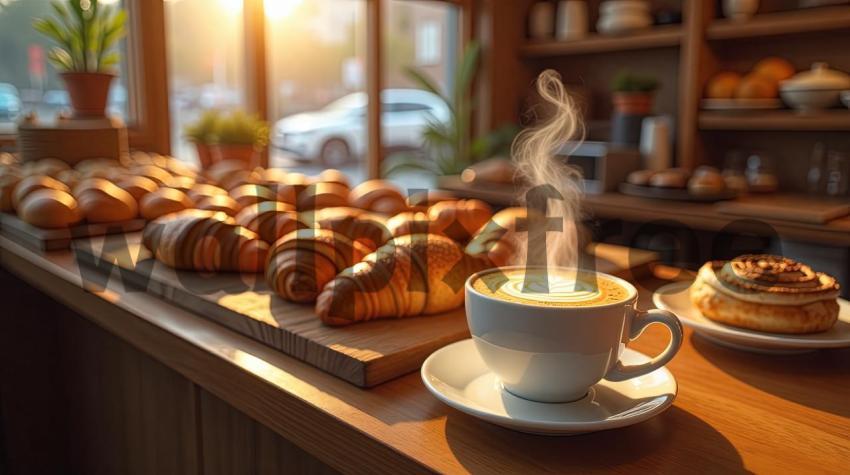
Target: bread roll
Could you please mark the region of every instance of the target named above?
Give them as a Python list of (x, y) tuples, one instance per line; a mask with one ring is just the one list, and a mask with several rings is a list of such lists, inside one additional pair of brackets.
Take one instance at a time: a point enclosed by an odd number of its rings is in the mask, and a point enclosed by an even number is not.
[(241, 208), (261, 202), (270, 201), (276, 201), (277, 196), (273, 191), (266, 187), (261, 185), (247, 184), (235, 188), (230, 191), (229, 195), (238, 203)]
[(159, 189), (146, 195), (141, 201), (140, 206), (141, 214), (145, 219), (152, 220), (164, 215), (180, 211), (194, 207), (194, 203), (186, 194), (179, 190), (171, 188), (159, 188)]
[(147, 177), (137, 176), (128, 176), (118, 181), (116, 184), (123, 189), (132, 195), (137, 202), (140, 202), (143, 197), (149, 193), (156, 191), (159, 187), (156, 182)]
[(700, 174), (696, 174), (689, 180), (688, 185), (689, 194), (697, 195), (715, 195), (724, 191), (726, 187), (723, 177), (719, 172), (707, 172)]
[(78, 203), (72, 195), (66, 191), (47, 188), (42, 188), (33, 191), (25, 196), (18, 206), (18, 214), (21, 219), (28, 223), (41, 228), (65, 228), (77, 223), (81, 220), (81, 214), (78, 207)]
[(152, 165), (144, 165), (131, 168), (128, 173), (134, 176), (144, 176), (156, 182), (160, 186), (170, 186), (173, 176), (165, 169)]
[(668, 170), (664, 170), (656, 173), (650, 178), (649, 183), (652, 186), (663, 188), (686, 188), (688, 181), (688, 174), (678, 170), (670, 169)]
[(395, 185), (385, 180), (373, 179), (375, 180), (368, 180), (356, 186), (349, 194), (349, 198), (351, 206), (391, 216), (408, 210), (408, 205), (403, 195)]
[(428, 209), (428, 216), (431, 222), (431, 227), (439, 234), (443, 234), (458, 242), (466, 242), (486, 223), (491, 219), (493, 212), (489, 205), (480, 200), (474, 199), (467, 200), (443, 201), (435, 204)]
[(722, 72), (713, 76), (709, 81), (706, 87), (706, 97), (713, 99), (730, 99), (734, 97), (742, 79), (740, 74), (733, 72)]
[(336, 183), (345, 186), (346, 188), (350, 188), (349, 180), (345, 174), (340, 171), (336, 169), (325, 169), (318, 175), (316, 181), (321, 182)]
[(425, 211), (429, 208), (437, 203), (445, 201), (453, 201), (457, 200), (457, 196), (450, 192), (441, 190), (416, 191), (409, 195), (406, 201), (409, 208), (414, 211)]
[(12, 195), (12, 205), (14, 209), (18, 209), (18, 206), (21, 202), (28, 194), (40, 189), (52, 189), (70, 193), (70, 188), (63, 183), (49, 176), (37, 175), (39, 176), (29, 176), (21, 180), (16, 186)]
[(653, 170), (638, 170), (630, 173), (627, 177), (626, 181), (630, 184), (641, 186), (648, 186), (652, 177), (656, 172)]
[(320, 209), (330, 207), (344, 207), (349, 205), (348, 195), (349, 191), (347, 187), (337, 183), (322, 182), (309, 185), (304, 191), (299, 194), (296, 207), (300, 210), (307, 210)]
[(53, 158), (46, 158), (39, 160), (26, 162), (22, 164), (22, 174), (29, 176), (45, 175), (53, 177), (61, 171), (69, 169), (70, 167), (66, 162)]
[(228, 194), (227, 190), (212, 184), (197, 183), (186, 193), (193, 201), (198, 202), (202, 201), (205, 198), (213, 196), (226, 195)]
[(236, 216), (243, 207), (235, 200), (230, 196), (225, 194), (206, 197), (197, 202), (197, 208), (203, 210), (223, 212), (229, 216)]
[(104, 179), (90, 179), (83, 188), (74, 192), (81, 211), (88, 222), (95, 223), (107, 223), (127, 221), (136, 218), (138, 214), (138, 205), (135, 199), (129, 192), (109, 181)]

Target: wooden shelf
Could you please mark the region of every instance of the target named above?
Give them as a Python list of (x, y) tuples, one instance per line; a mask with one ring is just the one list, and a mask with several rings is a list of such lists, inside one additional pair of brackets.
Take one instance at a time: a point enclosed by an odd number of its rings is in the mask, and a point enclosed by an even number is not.
[(698, 117), (698, 127), (703, 130), (717, 130), (808, 131), (850, 131), (850, 110), (831, 110), (812, 113), (802, 113), (790, 110), (766, 111), (740, 113), (718, 112), (701, 112)]
[(641, 32), (627, 35), (617, 36), (597, 34), (592, 34), (584, 39), (568, 41), (530, 41), (521, 48), (521, 54), (525, 57), (545, 57), (579, 55), (594, 53), (668, 47), (678, 46), (681, 42), (682, 30), (680, 25), (665, 26), (657, 27)]
[(707, 28), (706, 37), (711, 40), (720, 40), (769, 36), (777, 36), (790, 34), (850, 28), (850, 6), (836, 6), (797, 10), (757, 15), (749, 21), (734, 21), (726, 19), (719, 19), (712, 22)]

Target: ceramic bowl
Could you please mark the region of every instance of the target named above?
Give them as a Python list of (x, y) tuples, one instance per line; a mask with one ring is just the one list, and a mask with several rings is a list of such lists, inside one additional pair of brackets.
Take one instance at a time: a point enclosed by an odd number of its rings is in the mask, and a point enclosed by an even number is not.
[(833, 107), (839, 104), (839, 98), (841, 91), (837, 89), (830, 90), (826, 89), (816, 90), (781, 90), (780, 94), (783, 101), (792, 108), (803, 111), (814, 111), (826, 109)]
[(596, 28), (599, 33), (606, 34), (614, 34), (625, 33), (646, 28), (652, 25), (652, 18), (648, 16), (629, 15), (631, 16), (612, 16), (601, 18), (597, 23)]

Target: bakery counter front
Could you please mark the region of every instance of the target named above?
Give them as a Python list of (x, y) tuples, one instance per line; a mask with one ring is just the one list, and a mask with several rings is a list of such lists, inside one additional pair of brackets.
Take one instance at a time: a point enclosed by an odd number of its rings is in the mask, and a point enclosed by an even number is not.
[[(135, 233), (76, 239), (71, 250), (45, 252), (30, 248), (5, 230), (0, 233), (2, 311), (0, 392), (1, 470), (10, 473), (67, 473), (480, 472), (592, 471), (715, 472), (843, 472), (850, 461), (850, 350), (836, 347), (847, 327), (845, 304), (841, 299), (839, 321), (826, 332), (802, 334), (761, 333), (696, 315), (686, 287), (696, 277), (711, 304), (699, 307), (734, 314), (734, 295), (712, 293), (713, 280), (735, 275), (750, 279), (761, 263), (743, 260), (695, 274), (660, 265), (600, 279), (597, 294), (563, 292), (559, 305), (540, 308), (507, 285), (494, 290), (481, 282), (470, 301), (469, 327), (463, 308), (420, 317), (381, 320), (381, 305), (353, 299), (360, 313), (352, 314), (330, 302), (318, 305), (298, 302), (318, 297), (291, 277), (272, 290), (251, 279), (176, 270), (186, 253), (164, 253), (158, 261), (143, 253), (156, 239)], [(569, 343), (587, 351), (547, 356), (545, 333), (568, 339), (568, 333), (594, 336)], [(784, 261), (770, 261), (771, 276), (807, 275), (808, 268)], [(496, 341), (505, 325), (541, 337), (537, 342)], [(619, 364), (597, 368), (599, 351), (619, 355)], [(250, 241), (231, 263), (252, 263)], [(624, 322), (628, 322), (627, 350), (617, 349)], [(406, 308), (423, 313), (429, 302), (406, 301)], [(577, 277), (554, 274), (550, 292), (555, 292), (560, 281)], [(531, 309), (521, 319), (504, 305)], [(819, 278), (817, 292), (829, 292), (829, 282)], [(567, 392), (579, 390), (579, 400), (567, 402)], [(322, 248), (322, 241), (315, 236), (310, 253)], [(622, 311), (635, 298), (638, 311)], [(522, 357), (533, 353), (542, 366)], [(349, 279), (333, 283), (344, 291)], [(442, 301), (455, 295), (443, 289)], [(824, 315), (835, 309), (823, 302)], [(661, 362), (644, 356), (663, 354)]]

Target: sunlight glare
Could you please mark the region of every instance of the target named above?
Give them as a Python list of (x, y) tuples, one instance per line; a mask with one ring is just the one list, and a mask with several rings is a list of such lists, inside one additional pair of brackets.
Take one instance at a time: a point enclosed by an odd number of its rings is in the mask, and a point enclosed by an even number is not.
[(266, 17), (272, 20), (278, 20), (289, 16), (299, 7), (303, 0), (264, 0), (264, 8)]

